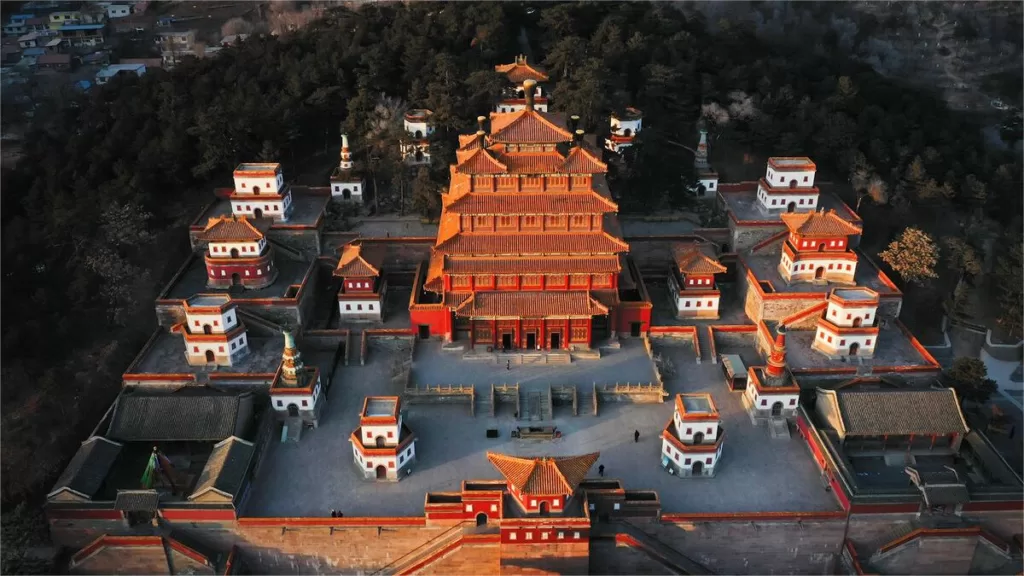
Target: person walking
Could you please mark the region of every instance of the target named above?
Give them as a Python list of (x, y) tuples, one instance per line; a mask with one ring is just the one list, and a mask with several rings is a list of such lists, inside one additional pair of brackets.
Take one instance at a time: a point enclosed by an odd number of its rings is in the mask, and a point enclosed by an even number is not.
[(507, 360), (506, 369), (510, 371), (510, 360), (511, 359)]
[(332, 508), (330, 512), (332, 518), (336, 518), (337, 516), (337, 512), (333, 509)]
[(599, 475), (600, 477), (604, 477), (605, 466), (602, 464), (600, 464), (598, 469)]
[(639, 443), (638, 442), (640, 435), (639, 431), (635, 429), (634, 434), (634, 442), (637, 443)]

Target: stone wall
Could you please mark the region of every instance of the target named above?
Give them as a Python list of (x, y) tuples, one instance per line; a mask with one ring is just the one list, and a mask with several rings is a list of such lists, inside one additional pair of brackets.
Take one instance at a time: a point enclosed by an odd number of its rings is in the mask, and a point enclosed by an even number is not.
[(402, 558), (448, 530), (447, 526), (297, 526), (281, 524), (271, 524), (267, 526), (253, 526), (243, 522), (238, 529), (240, 556), (254, 573), (289, 574), (333, 572), (350, 573), (373, 573)]
[(731, 251), (739, 253), (748, 251), (753, 247), (785, 229), (781, 221), (776, 225), (748, 226), (738, 226), (730, 217), (729, 226), (731, 233)]
[[(552, 544), (544, 545), (502, 545), (501, 551), (500, 574), (588, 574), (590, 559), (589, 552), (589, 542)], [(485, 573), (476, 570), (475, 573)]]
[(632, 546), (618, 543), (612, 538), (592, 539), (590, 546), (590, 575), (616, 575), (625, 574), (648, 575), (662, 575), (672, 573), (667, 567), (651, 558), (649, 554)]
[(455, 574), (499, 574), (501, 548), (498, 543), (463, 543), (449, 554), (430, 564), (413, 574), (445, 576)]
[(735, 520), (695, 521), (668, 521), (664, 518), (662, 523), (649, 523), (633, 522), (636, 526), (660, 541), (718, 574), (780, 573), (817, 574), (831, 573), (841, 549), (845, 525), (845, 517), (830, 519), (813, 519), (776, 521), (739, 518)]

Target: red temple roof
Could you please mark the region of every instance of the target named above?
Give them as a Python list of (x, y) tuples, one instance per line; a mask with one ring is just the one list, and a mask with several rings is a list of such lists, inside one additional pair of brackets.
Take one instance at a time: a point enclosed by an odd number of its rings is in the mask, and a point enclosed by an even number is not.
[(358, 244), (349, 244), (343, 247), (339, 262), (334, 272), (334, 276), (349, 277), (375, 277), (379, 275), (382, 256), (378, 250), (367, 249)]
[(691, 244), (687, 245), (678, 244), (674, 244), (672, 248), (675, 260), (680, 272), (684, 274), (707, 275), (722, 273), (726, 272), (727, 268), (704, 252), (705, 248), (700, 245)]
[(506, 215), (549, 214), (557, 215), (566, 214), (600, 214), (616, 212), (618, 208), (612, 201), (592, 191), (585, 192), (555, 193), (481, 193), (467, 194), (449, 201), (446, 207), (451, 212), (461, 214), (502, 214)]
[(463, 302), (455, 311), (457, 315), (476, 318), (512, 318), (585, 317), (608, 314), (608, 308), (591, 298), (587, 290), (579, 291), (533, 292), (501, 291), (487, 291), (477, 292)]
[(520, 54), (514, 63), (497, 65), (494, 68), (496, 72), (503, 74), (512, 82), (516, 84), (520, 84), (527, 79), (531, 79), (539, 82), (548, 80), (549, 76), (540, 68), (528, 64), (526, 56)]
[(487, 456), (489, 460), (511, 485), (521, 492), (529, 494), (573, 494), (600, 454), (594, 453), (579, 456), (534, 458), (522, 458), (489, 452)]
[(264, 232), (268, 224), (265, 220), (255, 224), (245, 217), (229, 216), (222, 216), (218, 218), (210, 218), (207, 225), (199, 235), (199, 239), (208, 241), (229, 242), (256, 241), (264, 238)]
[(565, 254), (569, 255), (610, 254), (628, 251), (628, 245), (623, 241), (605, 232), (581, 232), (583, 233), (493, 234), (484, 234), (466, 233), (458, 234), (437, 245), (436, 249), (443, 252), (482, 256), (497, 255), (546, 255)]
[(791, 232), (808, 236), (844, 236), (860, 234), (861, 229), (838, 216), (833, 209), (826, 212), (822, 211), (806, 213), (784, 213), (780, 216)]
[(583, 173), (590, 174), (607, 172), (607, 165), (591, 152), (582, 146), (574, 146), (570, 151), (566, 159), (562, 170), (567, 173)]
[(451, 274), (549, 274), (553, 273), (570, 274), (587, 274), (613, 272), (620, 272), (619, 257), (612, 255), (608, 256), (592, 256), (577, 258), (567, 257), (541, 258), (498, 258), (451, 256), (444, 259), (443, 272)]
[(502, 143), (548, 143), (567, 142), (572, 140), (572, 135), (563, 125), (558, 116), (525, 108), (516, 112), (508, 113), (491, 113), (491, 141)]
[(457, 152), (459, 162), (456, 166), (456, 171), (463, 174), (501, 174), (506, 173), (510, 170), (506, 165), (496, 160), (488, 150), (479, 147), (471, 152)]

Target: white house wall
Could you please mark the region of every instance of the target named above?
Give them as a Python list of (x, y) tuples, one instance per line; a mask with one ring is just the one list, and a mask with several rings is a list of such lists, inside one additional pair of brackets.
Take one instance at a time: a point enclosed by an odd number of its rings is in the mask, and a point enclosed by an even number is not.
[(877, 342), (877, 334), (841, 335), (828, 329), (819, 324), (815, 337), (814, 346), (831, 355), (848, 356), (851, 344), (859, 344), (858, 356), (868, 356), (873, 355), (874, 348)]
[(284, 177), (282, 172), (274, 176), (268, 176), (250, 177), (235, 175), (234, 180), (236, 193), (243, 194), (252, 194), (255, 186), (259, 188), (260, 194), (279, 194), (284, 185)]
[(674, 417), (676, 427), (677, 435), (682, 442), (687, 443), (693, 443), (693, 438), (696, 433), (704, 433), (703, 439), (704, 443), (713, 443), (717, 438), (720, 422), (715, 420), (697, 421), (691, 421), (683, 420), (677, 412)]
[(826, 313), (826, 319), (836, 325), (842, 327), (853, 327), (855, 319), (861, 318), (863, 326), (870, 326), (875, 320), (877, 305), (850, 307), (845, 307), (833, 301), (829, 301)]
[[(780, 274), (789, 281), (807, 281), (814, 280), (816, 269), (820, 267), (824, 268), (825, 279), (839, 278), (843, 280), (851, 280), (855, 274), (857, 262), (845, 259), (827, 259), (827, 253), (820, 253), (825, 257), (818, 257), (810, 259), (803, 259), (793, 264), (783, 252), (783, 258), (780, 262)], [(834, 266), (830, 271), (829, 265)]]
[[(281, 199), (271, 199), (254, 195), (250, 198), (232, 200), (232, 210), (234, 215), (241, 216), (249, 216), (254, 214), (256, 209), (260, 209), (265, 217), (283, 217), (291, 204), (291, 196), (290, 192)], [(276, 211), (273, 206), (277, 206)]]
[[(762, 394), (758, 393), (756, 387), (752, 385), (747, 386), (746, 393), (753, 406), (758, 410), (770, 411), (772, 406), (776, 402), (782, 402), (783, 410), (794, 411), (798, 405), (799, 397), (799, 393), (791, 394), (775, 394), (770, 392), (766, 392)], [(762, 401), (765, 401), (765, 405), (761, 405)]]
[(223, 333), (233, 328), (236, 324), (236, 314), (234, 308), (226, 310), (223, 314), (196, 314), (186, 312), (186, 322), (191, 333), (202, 333), (202, 326), (209, 324), (213, 333)]
[(769, 164), (765, 178), (768, 183), (774, 187), (789, 187), (791, 180), (796, 180), (798, 187), (814, 187), (815, 170), (797, 171), (776, 171)]
[(720, 296), (709, 296), (691, 297), (685, 296), (685, 290), (681, 293), (675, 290), (674, 294), (678, 312), (684, 312), (707, 311), (709, 310), (717, 312), (719, 307)]
[(208, 248), (208, 253), (213, 257), (231, 257), (231, 250), (235, 248), (238, 252), (238, 257), (255, 257), (260, 255), (266, 245), (266, 239), (260, 239), (262, 240), (249, 242), (210, 242)]
[(792, 202), (796, 205), (796, 210), (803, 210), (816, 209), (818, 194), (816, 193), (807, 191), (801, 192), (795, 188), (793, 192), (779, 193), (778, 192), (770, 194), (759, 186), (758, 191), (758, 198), (761, 205), (767, 209), (783, 210), (788, 209), (788, 205)]

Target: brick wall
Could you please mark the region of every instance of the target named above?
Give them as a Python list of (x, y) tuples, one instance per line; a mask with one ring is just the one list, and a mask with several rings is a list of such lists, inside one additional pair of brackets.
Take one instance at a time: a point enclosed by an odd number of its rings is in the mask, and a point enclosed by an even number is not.
[(609, 537), (590, 541), (590, 575), (614, 575), (625, 574), (660, 575), (670, 573), (670, 570), (660, 563), (654, 560), (645, 552), (634, 547), (617, 543)]
[(102, 549), (83, 561), (71, 570), (71, 574), (123, 574), (127, 575), (142, 574), (167, 574), (169, 570), (166, 552), (162, 546), (130, 547), (115, 547), (111, 546)]
[(553, 544), (545, 545), (523, 545), (519, 544), (505, 545), (501, 546), (501, 555), (500, 574), (588, 574), (590, 559), (589, 552), (589, 542), (574, 543)]
[(729, 225), (731, 233), (731, 242), (732, 246), (730, 248), (732, 252), (743, 252), (748, 250), (761, 242), (782, 231), (785, 227), (780, 220), (778, 225), (766, 226), (738, 226), (730, 219)]
[(447, 526), (386, 526), (332, 527), (324, 526), (302, 527), (285, 527), (281, 525), (261, 526), (248, 526), (243, 523), (238, 527), (239, 549), (245, 562), (256, 573), (291, 574), (317, 572), (369, 573), (377, 571), (447, 531)]
[(459, 546), (449, 554), (427, 566), (414, 574), (445, 576), (455, 574), (499, 574), (501, 548), (497, 542), (492, 544), (463, 544)]
[(640, 528), (664, 543), (718, 574), (778, 573), (830, 573), (840, 552), (845, 525), (845, 518), (823, 520), (785, 521), (718, 520), (705, 522), (671, 522), (636, 524)]
[(920, 538), (868, 560), (871, 569), (879, 571), (884, 574), (968, 574), (978, 542), (976, 534), (954, 538)]

